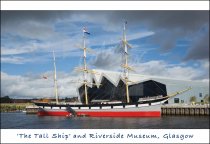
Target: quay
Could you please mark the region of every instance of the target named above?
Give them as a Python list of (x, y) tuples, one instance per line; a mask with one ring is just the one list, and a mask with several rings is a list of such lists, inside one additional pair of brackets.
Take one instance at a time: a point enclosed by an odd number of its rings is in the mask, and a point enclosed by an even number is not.
[(161, 114), (164, 115), (184, 115), (188, 116), (186, 115), (203, 116), (209, 116), (209, 105), (165, 105), (161, 106)]
[(34, 105), (29, 105), (31, 106), (26, 106), (26, 114), (37, 114), (39, 107)]

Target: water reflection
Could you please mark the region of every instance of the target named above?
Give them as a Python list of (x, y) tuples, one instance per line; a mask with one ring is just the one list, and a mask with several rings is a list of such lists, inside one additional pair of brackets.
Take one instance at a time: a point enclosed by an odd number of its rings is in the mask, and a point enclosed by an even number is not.
[(42, 117), (35, 115), (27, 115), (24, 113), (1, 113), (1, 128), (4, 129), (209, 129), (209, 117), (205, 116), (164, 116), (157, 118), (111, 118), (107, 117), (103, 118), (99, 117), (58, 117), (46, 116)]

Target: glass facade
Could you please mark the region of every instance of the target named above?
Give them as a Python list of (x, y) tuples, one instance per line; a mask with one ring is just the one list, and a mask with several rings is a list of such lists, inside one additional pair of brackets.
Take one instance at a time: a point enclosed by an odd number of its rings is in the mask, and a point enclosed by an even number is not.
[[(103, 76), (99, 87), (98, 87), (94, 85), (92, 87), (88, 87), (87, 91), (88, 97), (88, 101), (90, 102), (93, 100), (109, 100), (113, 101), (114, 100), (126, 102), (126, 91), (125, 84), (120, 78), (120, 80), (117, 86), (116, 86), (105, 77)], [(166, 96), (167, 94), (166, 85), (156, 81), (152, 80), (148, 80), (143, 82), (132, 85), (129, 85), (129, 94), (131, 102), (137, 102), (139, 99), (140, 98), (156, 96), (161, 95)], [(79, 93), (81, 101), (82, 102), (84, 103), (85, 101), (84, 85), (80, 87), (79, 88)], [(93, 82), (94, 84), (94, 79)]]

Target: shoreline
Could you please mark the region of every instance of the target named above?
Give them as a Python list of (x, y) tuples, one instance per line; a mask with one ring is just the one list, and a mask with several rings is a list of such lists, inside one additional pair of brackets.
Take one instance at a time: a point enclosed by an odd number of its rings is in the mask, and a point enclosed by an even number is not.
[(7, 113), (14, 112), (20, 112), (25, 111), (27, 106), (33, 105), (33, 103), (1, 103), (0, 107), (0, 111), (1, 113), (4, 112), (9, 112)]

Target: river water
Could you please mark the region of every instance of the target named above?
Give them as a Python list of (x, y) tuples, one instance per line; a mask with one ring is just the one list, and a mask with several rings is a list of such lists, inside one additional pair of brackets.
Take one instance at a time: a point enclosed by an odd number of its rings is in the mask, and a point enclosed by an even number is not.
[(106, 118), (92, 117), (69, 117), (43, 116), (31, 115), (20, 112), (15, 113), (1, 113), (1, 128), (4, 129), (209, 129), (209, 116), (164, 116), (157, 118), (112, 118), (104, 117)]

